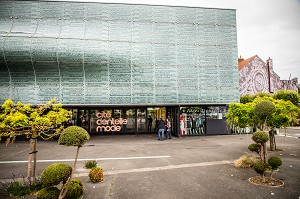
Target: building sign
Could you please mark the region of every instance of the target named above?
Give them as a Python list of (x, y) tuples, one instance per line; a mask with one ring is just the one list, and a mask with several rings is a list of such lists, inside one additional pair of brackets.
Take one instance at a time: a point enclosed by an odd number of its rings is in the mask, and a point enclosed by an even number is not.
[(96, 124), (98, 125), (96, 129), (96, 132), (100, 132), (102, 131), (106, 132), (115, 131), (121, 131), (121, 125), (126, 124), (127, 124), (127, 119), (119, 118), (112, 118), (111, 113), (103, 111), (96, 113)]

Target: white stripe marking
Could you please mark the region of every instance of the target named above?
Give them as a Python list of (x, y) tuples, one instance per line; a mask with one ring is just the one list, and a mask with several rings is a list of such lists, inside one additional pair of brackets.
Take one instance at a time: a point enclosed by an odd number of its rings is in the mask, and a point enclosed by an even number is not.
[[(98, 158), (80, 159), (76, 160), (78, 161), (82, 161), (97, 160), (101, 161), (102, 160), (123, 160), (140, 159), (146, 159), (163, 158), (170, 158), (170, 156), (145, 156), (143, 157), (128, 157), (110, 158)], [(75, 160), (73, 159), (62, 159), (60, 160), (37, 160), (38, 163), (53, 162), (72, 162)], [(0, 161), (0, 164), (6, 164), (23, 163), (28, 163), (28, 161)]]
[(300, 135), (297, 137), (297, 136), (283, 135), (279, 135), (277, 136), (284, 137), (293, 138), (298, 138), (299, 140)]
[[(230, 164), (233, 163), (233, 160), (225, 160), (223, 161), (215, 161), (209, 162), (193, 163), (189, 164), (173, 165), (158, 167), (143, 168), (135, 169), (121, 170), (109, 171), (105, 172), (104, 176), (105, 175), (112, 175), (119, 174), (134, 173), (151, 171), (166, 170), (172, 169), (187, 168), (194, 167), (209, 166), (226, 164)], [(74, 177), (77, 177), (88, 176), (88, 173), (76, 173), (75, 172)]]

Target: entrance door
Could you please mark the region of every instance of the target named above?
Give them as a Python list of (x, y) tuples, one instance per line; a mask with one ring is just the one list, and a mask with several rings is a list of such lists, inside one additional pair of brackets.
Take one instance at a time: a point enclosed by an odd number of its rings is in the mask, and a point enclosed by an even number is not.
[(146, 133), (147, 131), (147, 122), (146, 113), (146, 109), (142, 108), (143, 109), (137, 109), (137, 128), (136, 133)]
[(157, 124), (160, 118), (163, 118), (161, 119), (166, 120), (166, 108), (164, 107), (158, 107), (154, 108), (147, 108), (148, 117), (147, 120), (147, 132), (150, 133), (156, 133), (158, 129), (157, 128)]
[(125, 117), (127, 120), (127, 124), (125, 130), (126, 133), (135, 133), (136, 131), (136, 109), (128, 109), (127, 108)]
[(167, 106), (166, 111), (167, 118), (170, 118), (171, 124), (171, 132), (172, 136), (178, 136), (178, 121), (179, 123), (178, 118), (179, 118), (178, 115), (178, 108), (176, 107), (168, 107)]

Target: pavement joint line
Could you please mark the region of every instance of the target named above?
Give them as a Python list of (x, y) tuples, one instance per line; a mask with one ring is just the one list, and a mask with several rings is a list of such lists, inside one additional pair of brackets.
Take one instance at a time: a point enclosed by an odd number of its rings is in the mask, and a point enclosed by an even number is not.
[(277, 135), (281, 137), (295, 138), (299, 139), (300, 135), (298, 137), (294, 136), (284, 135)]
[[(132, 157), (124, 157), (106, 158), (95, 158), (81, 159), (77, 159), (77, 161), (82, 161), (97, 160), (101, 161), (106, 160), (124, 160), (141, 159), (147, 159), (164, 158), (170, 158), (171, 156), (167, 155), (169, 156), (150, 156)], [(54, 162), (74, 162), (74, 159), (61, 159), (57, 160), (37, 160), (37, 163)], [(6, 164), (23, 163), (28, 163), (27, 159), (26, 161), (0, 161), (0, 164)]]
[[(121, 170), (109, 171), (105, 172), (104, 175), (112, 175), (121, 174), (134, 173), (145, 172), (163, 170), (178, 169), (183, 168), (198, 167), (205, 166), (209, 166), (225, 164), (229, 164), (233, 163), (234, 160), (224, 160), (222, 161), (216, 161), (208, 162), (194, 163), (177, 165), (173, 165), (157, 167), (153, 167), (134, 169)], [(77, 173), (73, 174), (73, 177), (79, 177), (88, 176), (88, 173)]]

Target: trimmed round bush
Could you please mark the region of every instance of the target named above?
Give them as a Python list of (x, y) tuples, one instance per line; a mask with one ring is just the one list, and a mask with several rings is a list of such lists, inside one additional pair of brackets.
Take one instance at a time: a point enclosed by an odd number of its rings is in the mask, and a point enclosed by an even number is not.
[(90, 135), (88, 133), (84, 128), (77, 126), (70, 126), (65, 129), (64, 129), (59, 138), (58, 142), (60, 145), (73, 146), (79, 146), (79, 147), (84, 145), (86, 141), (90, 139)]
[(56, 163), (51, 165), (50, 165), (42, 172), (41, 177), (41, 181), (44, 187), (54, 186), (60, 184), (61, 182), (65, 183), (71, 174), (72, 170), (72, 167), (67, 164), (63, 163)]
[(73, 179), (70, 183), (70, 185), (67, 192), (66, 197), (65, 195), (64, 199), (79, 199), (83, 194), (83, 186), (82, 182), (78, 179)]
[(96, 182), (100, 182), (104, 181), (104, 176), (103, 172), (104, 174), (103, 168), (97, 166), (97, 167), (92, 168), (89, 173), (89, 178), (91, 182), (96, 183)]
[(254, 112), (254, 115), (256, 115), (261, 118), (265, 118), (270, 115), (276, 111), (276, 107), (274, 103), (268, 100), (263, 100), (259, 102), (254, 106), (253, 114)]
[(48, 187), (41, 189), (37, 194), (37, 199), (58, 199), (60, 192), (60, 190), (56, 187)]
[(255, 144), (250, 144), (248, 147), (248, 148), (250, 151), (259, 153), (259, 145)]
[(269, 137), (267, 133), (263, 131), (256, 131), (258, 132), (254, 132), (252, 135), (252, 140), (257, 143), (263, 144), (267, 142), (269, 139)]
[(95, 160), (89, 160), (91, 161), (87, 161), (85, 164), (85, 168), (91, 169), (92, 168), (97, 166), (97, 161)]
[(275, 156), (271, 156), (268, 160), (268, 163), (270, 167), (274, 170), (278, 168), (280, 165), (281, 167), (282, 161), (279, 157)]
[(254, 170), (260, 175), (263, 175), (265, 171), (265, 166), (264, 165), (260, 163), (257, 163), (253, 165)]

